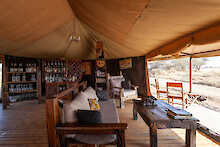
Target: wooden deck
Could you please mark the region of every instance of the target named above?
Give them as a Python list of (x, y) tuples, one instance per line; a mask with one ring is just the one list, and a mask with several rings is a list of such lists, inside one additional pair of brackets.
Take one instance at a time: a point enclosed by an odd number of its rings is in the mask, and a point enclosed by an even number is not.
[(11, 106), (6, 110), (2, 110), (2, 108), (0, 108), (0, 147), (48, 147), (47, 135), (46, 130), (45, 105), (43, 104), (38, 104), (38, 101), (28, 101), (24, 102), (21, 102), (14, 104)]
[[(37, 101), (27, 101), (25, 102), (21, 102), (13, 105), (7, 110), (2, 110), (1, 105), (0, 106), (0, 147), (48, 147), (47, 140), (46, 130), (45, 115), (45, 104), (38, 104)], [(127, 147), (150, 147), (149, 140), (149, 129), (140, 117), (137, 121), (132, 120), (132, 103), (126, 103), (125, 109), (119, 109), (120, 120), (123, 122), (128, 122), (128, 130), (126, 131), (126, 135)], [(185, 130), (179, 129), (166, 129), (164, 130), (158, 130), (158, 143), (159, 147), (185, 147)], [(218, 145), (214, 143), (205, 137), (198, 133), (197, 134), (197, 147), (218, 147)]]

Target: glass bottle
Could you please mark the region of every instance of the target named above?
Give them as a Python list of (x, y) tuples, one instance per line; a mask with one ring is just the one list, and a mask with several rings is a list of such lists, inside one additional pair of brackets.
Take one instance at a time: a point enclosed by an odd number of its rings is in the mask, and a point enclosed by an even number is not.
[(22, 79), (22, 81), (26, 81), (26, 76), (27, 75), (23, 74)]
[(17, 63), (15, 61), (14, 66), (14, 72), (15, 72), (19, 71), (17, 69)]
[(12, 61), (10, 64), (9, 72), (14, 72), (14, 67), (13, 69), (14, 65)]

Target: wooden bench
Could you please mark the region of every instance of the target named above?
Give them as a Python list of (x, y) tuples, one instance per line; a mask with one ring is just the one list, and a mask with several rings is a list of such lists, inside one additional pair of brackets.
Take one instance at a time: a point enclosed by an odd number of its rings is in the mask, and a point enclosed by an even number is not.
[[(117, 145), (119, 147), (125, 147), (125, 131), (127, 128), (127, 124), (125, 123), (108, 123), (92, 124), (88, 124), (84, 125), (77, 123), (61, 123), (61, 120), (59, 112), (59, 101), (64, 98), (67, 99), (71, 99), (73, 94), (78, 93), (79, 91), (80, 84), (76, 86), (68, 89), (58, 94), (57, 95), (46, 100), (47, 130), (49, 147), (52, 147), (67, 146), (67, 141), (66, 141), (64, 136), (68, 134), (115, 134), (117, 137), (116, 142), (112, 143)], [(71, 139), (71, 144), (82, 144), (87, 147), (88, 146), (92, 146), (85, 143), (79, 142), (72, 140)], [(105, 145), (99, 145), (103, 147)]]

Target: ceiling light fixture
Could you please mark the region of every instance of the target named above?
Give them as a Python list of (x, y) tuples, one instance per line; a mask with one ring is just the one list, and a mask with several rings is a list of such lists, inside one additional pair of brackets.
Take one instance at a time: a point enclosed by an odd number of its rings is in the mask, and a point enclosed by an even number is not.
[(77, 36), (71, 34), (69, 37), (69, 41), (76, 41), (77, 42), (81, 40), (80, 36), (77, 37)]

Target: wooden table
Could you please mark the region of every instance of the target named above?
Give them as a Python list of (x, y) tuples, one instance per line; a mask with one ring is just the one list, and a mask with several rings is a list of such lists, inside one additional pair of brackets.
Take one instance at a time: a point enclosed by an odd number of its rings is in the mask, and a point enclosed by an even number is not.
[(196, 145), (196, 132), (198, 119), (188, 120), (179, 120), (173, 119), (168, 116), (167, 117), (167, 112), (168, 108), (172, 108), (174, 107), (160, 100), (156, 100), (155, 103), (158, 105), (156, 106), (144, 106), (139, 102), (141, 101), (134, 100), (133, 103), (134, 103), (133, 110), (133, 116), (134, 120), (137, 120), (138, 119), (137, 114), (138, 112), (142, 118), (149, 127), (150, 129), (150, 146), (153, 147), (157, 147), (157, 129), (177, 128), (181, 128), (186, 129), (186, 135), (185, 139), (186, 145), (188, 147), (195, 147)]

